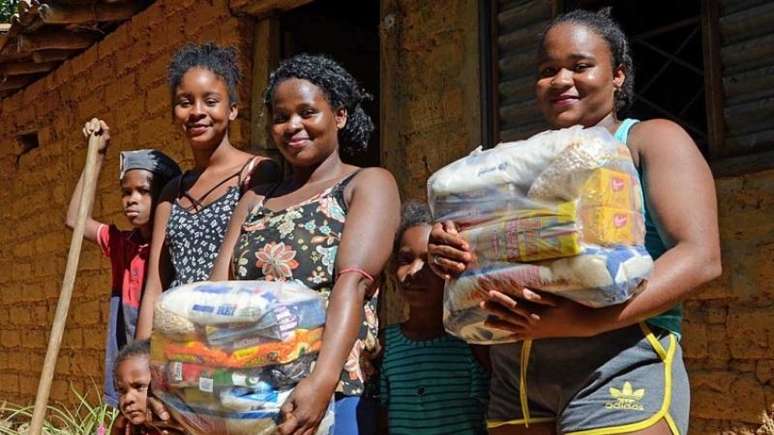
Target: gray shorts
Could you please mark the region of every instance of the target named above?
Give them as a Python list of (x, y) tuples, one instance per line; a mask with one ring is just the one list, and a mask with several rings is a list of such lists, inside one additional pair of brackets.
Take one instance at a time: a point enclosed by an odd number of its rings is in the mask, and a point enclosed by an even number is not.
[(657, 328), (653, 330), (643, 323), (589, 338), (545, 339), (490, 347), (492, 366), (488, 423), (490, 428), (508, 425), (524, 425), (530, 423), (553, 422), (558, 434), (618, 434), (646, 429), (664, 419), (674, 434), (686, 434), (688, 425), (690, 393), (687, 374), (682, 359), (682, 351), (675, 335)]

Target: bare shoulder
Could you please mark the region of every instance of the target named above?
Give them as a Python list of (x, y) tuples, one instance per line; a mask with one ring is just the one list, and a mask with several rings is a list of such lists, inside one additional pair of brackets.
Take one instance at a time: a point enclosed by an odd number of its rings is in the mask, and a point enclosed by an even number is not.
[(391, 185), (397, 185), (395, 178), (388, 170), (378, 167), (362, 168), (354, 178), (352, 183), (359, 188), (361, 186), (369, 188), (374, 188), (371, 186), (378, 186), (383, 187)]
[(397, 183), (394, 177), (390, 172), (383, 168), (375, 167), (369, 167), (360, 170), (345, 189), (345, 200), (349, 204), (355, 192), (358, 192), (358, 196), (362, 195), (368, 197), (387, 199), (393, 196), (398, 196), (398, 190)]
[(697, 146), (685, 130), (679, 125), (671, 120), (663, 119), (652, 119), (635, 124), (632, 128), (630, 135), (630, 147), (641, 155), (645, 155), (665, 152), (670, 153), (679, 152), (683, 149), (688, 148), (692, 150), (697, 150)]

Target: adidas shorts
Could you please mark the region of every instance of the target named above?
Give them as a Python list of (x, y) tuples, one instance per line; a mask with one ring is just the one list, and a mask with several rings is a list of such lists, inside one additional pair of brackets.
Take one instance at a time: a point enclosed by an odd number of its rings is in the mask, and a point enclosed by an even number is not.
[(642, 324), (636, 325), (589, 338), (547, 339), (491, 346), (492, 373), (488, 422), (490, 428), (508, 425), (523, 425), (531, 423), (554, 422), (558, 434), (580, 434), (589, 435), (616, 434), (643, 430), (665, 419), (673, 434), (686, 434), (688, 425), (690, 393), (687, 375), (683, 362), (681, 349), (675, 334)]

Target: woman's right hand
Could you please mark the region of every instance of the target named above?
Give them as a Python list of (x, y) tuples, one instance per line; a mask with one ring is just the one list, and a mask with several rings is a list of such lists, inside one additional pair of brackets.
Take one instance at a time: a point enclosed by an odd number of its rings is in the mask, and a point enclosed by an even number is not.
[(473, 262), (474, 256), (470, 249), (470, 246), (458, 232), (455, 224), (451, 221), (445, 221), (434, 224), (429, 237), (428, 248), (428, 260), (431, 268), (436, 274), (445, 279), (453, 278), (458, 276), (467, 269), (469, 265)]
[(94, 117), (91, 120), (85, 123), (82, 130), (85, 138), (88, 140), (91, 135), (95, 134), (100, 137), (98, 152), (104, 155), (111, 140), (108, 125), (103, 121)]

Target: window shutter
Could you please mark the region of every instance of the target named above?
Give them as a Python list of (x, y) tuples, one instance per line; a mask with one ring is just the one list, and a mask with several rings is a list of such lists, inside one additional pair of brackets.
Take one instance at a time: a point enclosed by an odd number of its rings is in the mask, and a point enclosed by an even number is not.
[(723, 142), (715, 157), (735, 157), (769, 151), (774, 151), (774, 36), (771, 32), (774, 27), (774, 2), (763, 0), (721, 0), (719, 7), (720, 59), (722, 66), (722, 82), (724, 94), (723, 109), (723, 116), (725, 123)]
[(536, 52), (538, 37), (555, 13), (555, 2), (551, 0), (498, 0), (494, 6), (496, 43), (495, 55), (497, 60), (495, 105), (496, 109), (498, 134), (494, 136), (500, 141), (510, 141), (523, 139), (548, 128), (536, 104), (534, 92), (536, 73)]

